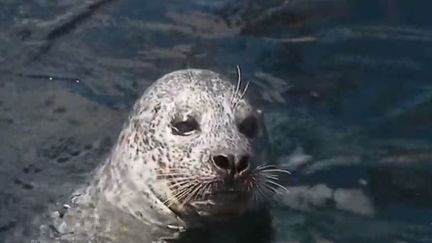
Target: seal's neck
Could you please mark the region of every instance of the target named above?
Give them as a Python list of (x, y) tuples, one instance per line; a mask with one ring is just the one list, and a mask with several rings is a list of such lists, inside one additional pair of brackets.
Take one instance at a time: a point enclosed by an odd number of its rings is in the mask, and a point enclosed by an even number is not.
[[(112, 155), (96, 172), (95, 179), (89, 188), (95, 189), (87, 192), (91, 198), (99, 203), (108, 204), (103, 206), (113, 207), (122, 211), (127, 214), (132, 216), (143, 223), (159, 229), (165, 232), (180, 230), (186, 228), (185, 222), (182, 220), (163, 203), (155, 194), (148, 185), (144, 186), (139, 183), (146, 182), (146, 178), (137, 178), (135, 173), (131, 173), (131, 168), (125, 168), (128, 163), (124, 163), (123, 159), (129, 159), (122, 151), (120, 147), (115, 147)], [(142, 177), (146, 177), (144, 172)]]

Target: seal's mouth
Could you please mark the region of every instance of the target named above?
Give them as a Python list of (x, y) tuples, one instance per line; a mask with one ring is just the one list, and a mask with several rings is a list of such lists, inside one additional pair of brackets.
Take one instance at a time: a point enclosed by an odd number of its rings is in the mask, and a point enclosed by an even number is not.
[(266, 201), (272, 198), (275, 191), (279, 189), (286, 189), (278, 183), (280, 174), (289, 174), (288, 171), (278, 168), (273, 165), (266, 165), (257, 167), (249, 173), (239, 177), (229, 179), (216, 175), (192, 175), (176, 171), (165, 174), (160, 174), (158, 178), (166, 181), (170, 193), (164, 202), (169, 208), (182, 215), (197, 214), (202, 217), (218, 219), (228, 218), (240, 215), (252, 208), (261, 204), (261, 202)]
[(221, 190), (213, 193), (209, 196), (207, 200), (191, 202), (190, 205), (193, 209), (199, 216), (204, 217), (211, 220), (222, 220), (232, 218), (240, 215), (247, 211), (250, 203), (251, 196), (250, 192), (234, 190)]

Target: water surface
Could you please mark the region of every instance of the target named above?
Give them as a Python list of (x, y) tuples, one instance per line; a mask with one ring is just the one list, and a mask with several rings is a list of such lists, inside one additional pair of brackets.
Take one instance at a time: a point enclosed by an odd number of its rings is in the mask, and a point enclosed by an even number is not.
[(282, 197), (280, 207), (273, 212), (280, 242), (432, 242), (432, 151), (432, 35), (431, 1), (373, 0), (291, 0), (145, 1), (141, 0), (93, 1), (0, 0), (0, 224), (0, 237), (30, 234), (33, 219), (69, 195), (108, 153), (135, 99), (158, 77), (173, 70), (188, 67), (213, 69), (236, 80), (236, 64), (241, 67), (243, 78), (251, 81), (250, 99), (265, 111), (274, 154), (283, 162), (294, 151), (300, 148), (313, 158), (308, 163), (293, 169), (294, 175), (289, 181), (290, 193)]

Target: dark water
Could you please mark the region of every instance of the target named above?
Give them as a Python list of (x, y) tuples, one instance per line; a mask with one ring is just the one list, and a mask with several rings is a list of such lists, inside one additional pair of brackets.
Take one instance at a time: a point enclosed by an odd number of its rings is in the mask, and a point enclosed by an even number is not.
[(96, 5), (90, 1), (0, 0), (0, 237), (28, 234), (33, 218), (69, 194), (107, 154), (133, 102), (153, 80), (170, 71), (187, 67), (212, 69), (236, 79), (236, 65), (241, 66), (243, 78), (252, 81), (249, 94), (252, 101), (265, 111), (274, 153), (282, 161), (298, 147), (312, 157), (311, 161), (293, 169), (294, 174), (289, 183), (291, 193), (282, 197), (280, 207), (274, 210), (278, 242), (432, 242), (432, 59), (432, 2), (416, 0), (294, 0), (146, 1), (142, 0), (100, 1)]

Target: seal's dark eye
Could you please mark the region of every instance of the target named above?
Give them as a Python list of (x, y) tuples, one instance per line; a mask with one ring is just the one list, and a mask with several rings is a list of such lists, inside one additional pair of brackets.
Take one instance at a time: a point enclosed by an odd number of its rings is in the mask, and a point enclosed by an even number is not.
[(258, 131), (258, 122), (256, 117), (252, 115), (250, 115), (242, 121), (239, 125), (239, 131), (249, 138), (253, 138), (257, 135)]
[(194, 118), (191, 116), (187, 116), (187, 118), (185, 121), (181, 121), (175, 120), (171, 122), (172, 129), (172, 133), (175, 135), (186, 136), (190, 135), (192, 132), (199, 129), (199, 125), (195, 118)]

